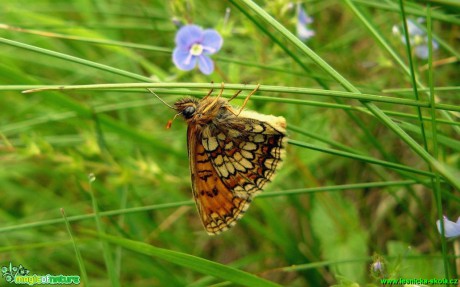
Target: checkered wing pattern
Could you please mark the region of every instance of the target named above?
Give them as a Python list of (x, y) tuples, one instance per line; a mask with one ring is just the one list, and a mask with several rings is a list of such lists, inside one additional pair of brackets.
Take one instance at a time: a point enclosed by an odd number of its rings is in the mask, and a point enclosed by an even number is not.
[(218, 97), (214, 98), (208, 96), (200, 100), (189, 98), (182, 99), (175, 103), (175, 108), (184, 118), (188, 125), (187, 137), (193, 196), (202, 222), (209, 235), (217, 234), (233, 226), (243, 215), (249, 206), (254, 196), (261, 191), (264, 187), (273, 177), (276, 171), (281, 165), (286, 143), (285, 131), (286, 123), (284, 118), (244, 111), (238, 114), (229, 104), (227, 100)]
[[(235, 196), (232, 190), (227, 187), (216, 170), (204, 147), (200, 141), (195, 140), (189, 143), (189, 152), (192, 187), (194, 197), (201, 220), (208, 234), (213, 235), (226, 230), (235, 224), (238, 219), (242, 217), (249, 205), (252, 199)], [(194, 129), (189, 127), (189, 139), (194, 139), (197, 134)]]
[[(218, 126), (209, 126), (203, 130), (202, 137), (202, 143), (216, 171), (226, 187), (233, 191), (234, 195), (241, 198), (251, 198), (261, 191), (263, 187), (272, 177), (281, 164), (282, 157), (284, 152), (284, 142), (285, 138), (284, 131), (284, 119), (280, 117), (264, 116), (272, 121), (266, 122), (253, 118), (246, 118), (244, 113), (242, 116), (227, 119), (226, 123), (223, 128)], [(250, 115), (257, 115), (254, 112)], [(271, 125), (276, 124), (276, 127)]]
[[(261, 115), (254, 113), (244, 113), (237, 117), (227, 117), (224, 124), (217, 121), (204, 127), (201, 132), (189, 131), (189, 136), (199, 135), (193, 150), (194, 159), (191, 163), (196, 171), (192, 174), (195, 196), (202, 221), (208, 233), (213, 234), (223, 231), (234, 225), (243, 215), (255, 195), (261, 191), (266, 183), (270, 181), (281, 164), (284, 153), (285, 139), (285, 123), (284, 118), (271, 116)], [(259, 120), (260, 116), (264, 120)], [(244, 117), (251, 116), (256, 118)]]

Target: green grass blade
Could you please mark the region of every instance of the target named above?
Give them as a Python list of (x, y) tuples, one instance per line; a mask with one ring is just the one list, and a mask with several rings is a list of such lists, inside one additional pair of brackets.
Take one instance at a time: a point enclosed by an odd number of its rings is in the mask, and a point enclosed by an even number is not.
[[(363, 103), (372, 113), (394, 132), (416, 153), (426, 161), (432, 168), (437, 169), (439, 173), (445, 177), (455, 188), (460, 188), (460, 180), (455, 177), (455, 170), (443, 168), (443, 165), (436, 160), (411, 137), (406, 133), (404, 131), (376, 106), (372, 103)], [(393, 51), (390, 47), (386, 45), (387, 41), (384, 41), (366, 18), (362, 14), (350, 0), (345, 0), (345, 3), (349, 6), (362, 22), (369, 30), (375, 38), (380, 39), (379, 43), (387, 48), (388, 51)], [(410, 74), (409, 69), (403, 64), (401, 60), (398, 60), (405, 73)], [(400, 58), (394, 53), (395, 60)]]
[(259, 286), (263, 287), (268, 286), (282, 286), (275, 283), (246, 272), (218, 263), (202, 258), (188, 254), (179, 252), (156, 247), (142, 242), (126, 239), (110, 235), (102, 234), (98, 234), (88, 231), (83, 232), (98, 237), (108, 243), (119, 246), (137, 253), (158, 258), (158, 259), (167, 261), (177, 265), (182, 266), (203, 274), (208, 275), (237, 284), (245, 286)]
[(83, 259), (81, 255), (80, 249), (79, 249), (75, 240), (72, 233), (71, 227), (68, 220), (67, 221), (67, 217), (63, 208), (61, 208), (61, 213), (62, 215), (73, 246), (76, 256), (81, 276), (81, 281), (84, 285), (85, 286), (90, 286), (88, 281), (88, 277), (84, 263)]
[[(284, 93), (306, 95), (325, 96), (335, 98), (352, 99), (367, 102), (391, 103), (397, 105), (403, 105), (429, 108), (431, 104), (427, 101), (419, 101), (408, 99), (361, 93), (341, 91), (315, 89), (311, 88), (295, 87), (279, 86), (261, 85), (257, 91), (261, 92)], [(83, 90), (103, 90), (139, 88), (143, 89), (150, 88), (154, 89), (175, 88), (194, 89), (198, 88), (205, 89), (219, 89), (221, 84), (205, 83), (184, 83), (135, 83), (113, 84), (80, 85), (58, 86), (16, 86), (12, 88), (4, 88), (7, 89), (21, 90), (25, 93), (31, 93), (48, 91)], [(267, 97), (253, 95), (250, 100), (260, 100), (284, 103), (297, 104), (309, 104), (312, 102), (298, 99)], [(231, 84), (225, 84), (225, 90), (254, 90), (257, 85)], [(179, 93), (190, 94), (196, 96), (205, 96), (205, 92), (194, 93), (187, 90), (180, 91), (178, 90), (161, 90), (161, 92), (175, 94)], [(437, 104), (436, 108), (440, 110), (460, 111), (460, 107), (455, 105), (445, 104)], [(332, 105), (332, 107), (339, 107), (333, 104), (324, 103), (324, 106)], [(224, 93), (224, 96), (230, 97), (230, 94)], [(245, 96), (239, 96), (236, 98), (245, 98)], [(139, 90), (140, 93), (145, 90)]]
[[(370, 17), (365, 17), (361, 10), (355, 5), (353, 1), (349, 0), (344, 1), (347, 5), (354, 13), (361, 22), (368, 30), (377, 42), (393, 59), (397, 63), (401, 70), (406, 76), (410, 77), (414, 74), (412, 70), (406, 65), (402, 59), (396, 52), (389, 44), (389, 43), (379, 31), (375, 27), (369, 18)], [(420, 83), (416, 78), (413, 82), (416, 87), (421, 89), (426, 91), (426, 87)], [(453, 117), (447, 112), (442, 112), (442, 115), (447, 119), (453, 121)], [(460, 128), (454, 127), (454, 128), (460, 134)]]
[(386, 167), (391, 168), (397, 169), (414, 173), (427, 176), (434, 176), (434, 174), (430, 172), (420, 170), (409, 167), (405, 165), (379, 160), (372, 157), (366, 156), (361, 155), (343, 151), (336, 150), (328, 148), (316, 146), (311, 144), (289, 139), (288, 143), (293, 145), (310, 149), (319, 151), (330, 154), (335, 155), (351, 158), (365, 162), (373, 164), (378, 164)]
[(24, 49), (38, 53), (46, 55), (64, 60), (88, 66), (98, 69), (116, 74), (127, 77), (133, 79), (145, 82), (152, 82), (152, 79), (143, 76), (105, 65), (73, 56), (50, 50), (34, 46), (3, 38), (0, 38), (0, 43), (1, 43)]
[[(430, 97), (431, 107), (430, 112), (432, 121), (431, 123), (432, 127), (431, 132), (432, 132), (432, 136), (433, 154), (434, 158), (438, 158), (439, 153), (438, 148), (438, 139), (436, 117), (436, 112), (435, 108), (436, 106), (434, 89), (433, 68), (432, 58), (433, 52), (432, 40), (431, 27), (431, 8), (430, 3), (427, 3), (427, 10), (428, 46), (429, 55), (428, 60), (428, 64), (429, 68), (428, 71), (429, 75), (428, 78), (430, 90)], [(449, 264), (447, 250), (447, 246), (446, 239), (444, 233), (444, 226), (443, 213), (442, 198), (440, 180), (440, 175), (436, 172), (433, 180), (434, 182), (436, 203), (437, 209), (437, 214), (439, 219), (441, 223), (441, 248), (443, 256), (444, 264), (444, 274), (446, 278), (449, 278)]]
[[(407, 25), (407, 21), (405, 13), (403, 1), (399, 0), (400, 8), (404, 30), (404, 35), (406, 42), (406, 49), (409, 61), (410, 77), (413, 89), (414, 95), (416, 100), (419, 101), (419, 95), (415, 73), (414, 65), (412, 56), (411, 47), (411, 43), (409, 37), (409, 33)], [(427, 149), (427, 141), (425, 133), (425, 128), (424, 123), (422, 119), (422, 113), (420, 108), (418, 106), (417, 111), (417, 115), (419, 119), (420, 127), (424, 148)]]
[[(111, 252), (110, 248), (107, 242), (105, 240), (102, 244), (103, 256), (106, 266), (106, 270), (110, 280), (112, 286), (120, 286), (120, 282), (118, 277), (116, 273), (116, 269)], [(101, 217), (99, 213), (99, 209), (95, 195), (92, 186), (93, 181), (94, 182), (95, 178), (94, 174), (89, 174), (88, 179), (89, 177), (89, 192), (91, 197), (92, 205), (94, 213), (94, 217), (98, 233), (101, 234), (105, 233), (105, 229), (101, 221)]]

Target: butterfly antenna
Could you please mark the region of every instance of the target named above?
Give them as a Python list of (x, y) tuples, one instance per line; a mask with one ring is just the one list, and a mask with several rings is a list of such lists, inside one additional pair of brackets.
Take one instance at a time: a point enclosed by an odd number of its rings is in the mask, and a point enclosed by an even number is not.
[(173, 118), (173, 119), (168, 121), (166, 125), (166, 129), (170, 129), (174, 120), (175, 120), (177, 116), (181, 115), (181, 113), (177, 113)]
[(152, 89), (148, 88), (146, 89), (153, 94), (155, 96), (163, 103), (170, 108), (174, 110), (176, 110), (175, 108), (170, 105), (157, 95)]
[[(170, 105), (157, 95), (152, 89), (148, 88), (146, 89), (153, 94), (156, 97), (164, 104), (168, 107), (174, 110), (177, 110), (172, 106)], [(172, 125), (172, 123), (176, 118), (177, 116), (181, 114), (182, 113), (179, 113), (175, 115), (173, 119), (168, 121), (166, 125), (166, 129), (170, 129)]]

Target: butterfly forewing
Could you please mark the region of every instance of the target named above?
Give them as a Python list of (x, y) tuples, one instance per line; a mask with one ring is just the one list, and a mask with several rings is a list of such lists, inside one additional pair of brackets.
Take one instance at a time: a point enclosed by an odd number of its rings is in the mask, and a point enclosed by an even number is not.
[(276, 170), (280, 167), (286, 142), (285, 131), (286, 124), (284, 118), (259, 114), (254, 112), (243, 112), (237, 116), (225, 99), (208, 97), (200, 101), (192, 99), (185, 99), (176, 103), (176, 109), (183, 114), (188, 124), (188, 131), (187, 135), (193, 195), (204, 227), (209, 234), (217, 234), (233, 226), (243, 215), (255, 195), (262, 190), (265, 184), (271, 180)]
[(198, 134), (195, 127), (188, 127), (188, 145), (190, 165), (192, 188), (193, 194), (201, 220), (206, 230), (210, 234), (216, 234), (227, 229), (235, 224), (237, 220), (241, 217), (249, 205), (250, 199), (241, 198), (234, 195), (231, 189), (225, 186), (217, 172), (205, 150), (204, 146), (197, 139)]

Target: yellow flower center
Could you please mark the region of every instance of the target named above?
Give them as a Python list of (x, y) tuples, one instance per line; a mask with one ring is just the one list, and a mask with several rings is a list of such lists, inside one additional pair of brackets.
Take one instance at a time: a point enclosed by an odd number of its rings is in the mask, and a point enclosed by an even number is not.
[(200, 44), (196, 44), (198, 43), (194, 44), (193, 44), (190, 50), (190, 54), (194, 56), (198, 56), (202, 54), (203, 50), (203, 46)]
[(424, 44), (424, 42), (425, 38), (420, 35), (416, 35), (413, 37), (414, 45), (419, 45)]

